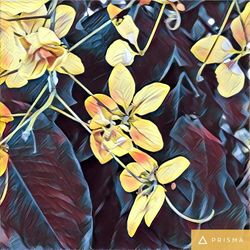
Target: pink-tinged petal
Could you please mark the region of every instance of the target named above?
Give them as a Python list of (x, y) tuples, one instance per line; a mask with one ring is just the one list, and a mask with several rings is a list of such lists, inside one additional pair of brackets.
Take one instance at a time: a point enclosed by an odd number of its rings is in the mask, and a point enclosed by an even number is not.
[(129, 153), (134, 160), (138, 163), (146, 170), (149, 172), (150, 172), (155, 169), (158, 165), (155, 159), (154, 159), (150, 156), (144, 152), (138, 149), (134, 148), (133, 150), (129, 152)]
[(0, 150), (0, 177), (4, 174), (7, 168), (8, 164), (9, 157), (8, 153), (7, 153), (1, 149)]
[(118, 105), (108, 96), (103, 94), (95, 94), (95, 95), (88, 97), (85, 101), (85, 107), (87, 111), (92, 118), (97, 115), (100, 115), (101, 112), (105, 118), (106, 119), (110, 119), (112, 115), (121, 115), (123, 114), (119, 109)]
[(164, 202), (165, 198), (165, 190), (162, 186), (158, 185), (157, 186), (155, 190), (154, 190), (152, 194), (151, 193), (148, 199), (149, 199), (147, 206), (147, 211), (144, 218), (147, 226), (150, 227), (151, 224), (159, 212)]
[(156, 173), (157, 180), (162, 184), (167, 184), (171, 182), (176, 180), (185, 170), (189, 167), (190, 163), (188, 159), (182, 156), (179, 156), (167, 161), (160, 166)]
[(168, 93), (170, 89), (170, 87), (166, 84), (160, 83), (156, 82), (158, 83), (153, 83), (142, 88), (135, 96), (133, 100), (133, 104), (134, 108), (133, 109), (133, 113), (141, 115), (144, 115), (152, 112), (158, 109), (164, 100)]
[(128, 170), (124, 169), (120, 175), (120, 181), (123, 188), (126, 192), (133, 192), (137, 190), (143, 184), (136, 179), (136, 178), (131, 175), (131, 173), (138, 177), (145, 171), (140, 164), (133, 162), (134, 163), (130, 163), (126, 166)]
[(137, 230), (147, 210), (147, 206), (148, 200), (147, 196), (144, 196), (139, 194), (136, 198), (129, 214), (127, 224), (127, 230), (130, 237), (133, 237)]
[(113, 69), (109, 78), (109, 88), (110, 94), (112, 98), (116, 103), (120, 105), (126, 110), (127, 110), (133, 98), (135, 91), (135, 83), (133, 78), (131, 74), (127, 68), (123, 65), (122, 64), (118, 64)]
[(152, 152), (160, 151), (163, 147), (163, 140), (161, 134), (156, 125), (152, 122), (148, 120), (142, 119), (137, 117), (133, 120), (135, 121), (130, 122), (131, 127), (130, 131), (130, 135), (134, 143), (142, 148)]
[(6, 105), (4, 105), (1, 101), (0, 103), (0, 122), (2, 122), (6, 123), (10, 122), (14, 120), (10, 111)]
[(90, 139), (90, 146), (94, 155), (98, 159), (101, 164), (105, 164), (106, 163), (112, 159), (112, 156), (109, 151), (104, 148), (103, 145), (103, 140), (102, 131), (95, 131), (91, 134)]

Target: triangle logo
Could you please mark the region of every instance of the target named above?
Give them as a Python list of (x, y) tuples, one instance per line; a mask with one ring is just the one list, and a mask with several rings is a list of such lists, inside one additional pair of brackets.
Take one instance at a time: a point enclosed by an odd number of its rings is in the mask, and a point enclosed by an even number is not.
[(208, 243), (205, 238), (206, 237), (202, 236), (199, 241), (198, 244), (201, 245), (207, 245)]

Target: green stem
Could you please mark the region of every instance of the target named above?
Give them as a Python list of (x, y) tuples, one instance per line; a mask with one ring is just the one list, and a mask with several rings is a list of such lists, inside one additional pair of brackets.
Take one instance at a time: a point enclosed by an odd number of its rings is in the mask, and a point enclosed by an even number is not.
[(208, 217), (201, 219), (194, 219), (187, 216), (183, 214), (175, 208), (175, 207), (171, 202), (167, 196), (166, 197), (166, 201), (169, 206), (177, 215), (186, 220), (194, 223), (198, 223), (199, 224), (204, 223), (212, 219), (214, 215), (215, 211), (213, 210), (212, 210), (210, 215)]
[(29, 20), (41, 18), (49, 19), (50, 17), (50, 15), (40, 15), (38, 16), (31, 16), (25, 17), (15, 18), (9, 19), (5, 19), (3, 20), (10, 21), (14, 21)]
[(205, 60), (201, 67), (200, 68), (197, 74), (196, 80), (199, 81), (201, 81), (198, 79), (200, 79), (202, 72), (207, 64), (207, 62), (211, 53), (217, 42), (219, 37), (223, 31), (225, 27), (229, 17), (231, 13), (236, 2), (236, 0), (233, 0), (227, 12), (222, 24), (218, 33), (217, 32), (217, 36), (212, 46), (209, 51), (208, 55), (207, 55)]
[(110, 20), (109, 20), (107, 21), (98, 28), (90, 33), (75, 44), (69, 49), (69, 51), (73, 51), (75, 49), (87, 40), (100, 31), (113, 22)]
[(22, 117), (26, 115), (26, 113), (15, 113), (17, 114), (5, 115), (1, 116), (3, 115), (0, 116), (2, 118), (15, 117)]
[(92, 132), (89, 128), (88, 124), (82, 121), (79, 117), (67, 104), (57, 93), (56, 97), (61, 104), (69, 111), (76, 120), (78, 122), (91, 134)]
[(159, 13), (156, 21), (152, 31), (145, 47), (141, 52), (142, 55), (144, 55), (148, 49), (152, 41), (156, 31), (158, 27), (162, 16), (166, 5), (166, 3), (163, 3), (161, 7), (161, 9)]
[(95, 95), (86, 87), (74, 76), (70, 74), (69, 75), (82, 89), (91, 96)]
[(70, 118), (70, 119), (78, 122), (78, 120), (77, 119), (66, 112), (52, 105), (51, 104), (49, 108), (69, 118)]

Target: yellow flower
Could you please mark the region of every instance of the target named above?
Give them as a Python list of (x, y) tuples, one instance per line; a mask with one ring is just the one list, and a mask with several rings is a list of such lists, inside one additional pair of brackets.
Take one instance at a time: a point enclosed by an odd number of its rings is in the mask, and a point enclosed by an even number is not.
[(103, 94), (98, 94), (88, 97), (85, 102), (85, 106), (87, 111), (92, 118), (90, 125), (90, 129), (111, 129), (115, 127), (129, 134), (135, 144), (149, 151), (155, 152), (163, 148), (163, 144), (162, 137), (156, 125), (150, 121), (139, 117), (150, 113), (159, 108), (169, 91), (170, 87), (165, 84), (156, 82), (144, 87), (135, 95), (135, 83), (133, 78), (128, 69), (120, 63), (113, 70), (109, 79), (109, 90), (111, 97)]
[[(218, 85), (217, 89), (221, 96), (228, 98), (240, 92), (244, 86), (245, 78), (244, 72), (241, 69), (238, 64), (238, 61), (244, 56), (250, 54), (250, 34), (249, 30), (250, 16), (250, 3), (247, 3), (241, 15), (237, 17), (232, 21), (231, 26), (232, 35), (241, 48), (241, 52), (234, 49), (230, 41), (225, 37), (221, 35), (212, 35), (201, 39), (195, 43), (191, 49), (191, 51), (197, 59), (206, 64), (211, 64), (216, 63), (221, 64), (216, 68), (215, 73), (218, 81)], [(233, 55), (237, 55), (235, 58), (231, 59)]]
[[(0, 140), (1, 138), (6, 126), (6, 123), (13, 121), (13, 116), (12, 118), (11, 113), (10, 111), (1, 101), (0, 104)], [(0, 147), (0, 177), (4, 174), (7, 168), (7, 167), (9, 156), (7, 152), (5, 152), (4, 148), (1, 147), (1, 144)]]
[[(4, 79), (8, 87), (21, 87), (27, 84), (28, 80), (35, 79), (43, 75), (46, 70), (51, 71), (55, 70), (60, 73), (67, 74), (72, 74), (74, 75), (84, 73), (84, 67), (79, 57), (68, 51), (59, 39), (67, 34), (73, 23), (75, 15), (75, 11), (72, 7), (65, 5), (60, 5), (56, 8), (55, 23), (54, 31), (49, 29), (50, 24), (50, 20), (46, 20), (42, 18), (24, 20), (13, 22), (13, 27), (16, 33), (21, 36), (20, 41), (26, 52), (25, 56), (21, 61), (20, 65), (15, 73), (9, 75)], [(19, 17), (41, 16), (46, 14), (47, 10), (45, 6), (30, 14), (22, 13)]]
[(151, 157), (145, 153), (136, 149), (130, 153), (136, 162), (130, 163), (127, 165), (127, 169), (123, 170), (120, 176), (121, 184), (125, 191), (130, 192), (138, 191), (137, 195), (128, 217), (127, 226), (128, 233), (130, 237), (133, 237), (142, 220), (144, 219), (147, 226), (149, 227), (157, 215), (163, 204), (166, 197), (166, 190), (162, 185), (172, 182), (178, 178), (188, 167), (190, 163), (185, 157), (181, 156), (176, 157), (166, 162), (159, 166), (157, 162)]

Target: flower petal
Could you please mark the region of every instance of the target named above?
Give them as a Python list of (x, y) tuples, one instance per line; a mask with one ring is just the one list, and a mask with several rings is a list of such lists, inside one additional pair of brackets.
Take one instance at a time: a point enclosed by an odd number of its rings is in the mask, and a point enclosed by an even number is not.
[(8, 107), (1, 102), (0, 103), (0, 122), (2, 122), (6, 123), (10, 122), (14, 120), (9, 109), (8, 108)]
[(20, 57), (20, 52), (22, 52), (22, 49), (17, 42), (17, 39), (14, 34), (11, 24), (3, 19), (1, 19), (0, 24), (0, 67), (3, 69), (8, 70), (12, 70), (16, 69), (19, 65)]
[(20, 88), (26, 85), (28, 82), (27, 78), (20, 75), (18, 71), (14, 73), (7, 76), (5, 81), (8, 88)]
[(126, 110), (127, 110), (133, 98), (135, 91), (135, 83), (133, 78), (131, 74), (127, 68), (123, 65), (122, 64), (118, 64), (118, 65), (114, 67), (109, 78), (109, 88), (110, 94), (113, 99), (116, 103), (120, 105)]
[(146, 170), (149, 172), (154, 171), (152, 170), (158, 166), (158, 165), (155, 159), (154, 159), (150, 156), (144, 152), (138, 149), (134, 148), (134, 149), (129, 152), (129, 153), (134, 160), (138, 163)]
[(117, 40), (110, 45), (107, 51), (105, 59), (113, 67), (120, 63), (126, 66), (127, 66), (131, 65), (134, 61), (134, 56), (138, 54), (132, 50), (127, 42), (124, 41), (119, 39), (120, 40)]
[(180, 156), (167, 161), (160, 166), (156, 173), (157, 180), (162, 184), (166, 184), (171, 182), (175, 180), (189, 167), (190, 163), (188, 159), (182, 156)]
[(0, 150), (0, 177), (4, 174), (7, 168), (8, 164), (9, 157), (8, 153), (7, 153), (1, 149)]
[(16, 15), (22, 12), (24, 12), (28, 13), (33, 12), (38, 9), (47, 2), (50, 0), (19, 0), (17, 1), (1, 1), (1, 11), (7, 12), (8, 13), (12, 15)]
[(122, 22), (121, 20), (121, 23), (119, 19), (115, 19), (113, 22), (119, 34), (124, 38), (128, 40), (129, 40), (129, 42), (137, 47), (138, 47), (137, 38), (138, 40), (139, 31), (132, 18), (130, 15), (126, 15), (125, 17), (124, 15)]
[[(231, 28), (233, 35), (234, 38), (241, 47), (244, 48), (249, 41), (250, 43), (250, 3), (247, 3), (244, 10), (243, 11), (240, 15), (233, 20), (231, 24)], [(242, 24), (243, 22), (243, 26)]]
[(164, 202), (165, 198), (165, 190), (161, 185), (157, 185), (156, 189), (154, 190), (152, 194), (151, 193), (148, 199), (149, 199), (147, 206), (145, 217), (144, 217), (146, 225), (149, 227), (157, 215), (161, 208)]
[(217, 89), (221, 96), (225, 97), (226, 98), (230, 97), (240, 92), (244, 86), (245, 78), (245, 76), (243, 72), (239, 66), (236, 62), (231, 61), (228, 63), (223, 63), (218, 66), (215, 71), (218, 82), (219, 83)]
[(55, 68), (59, 73), (76, 75), (81, 74), (85, 71), (84, 66), (80, 58), (74, 54), (70, 52), (66, 54), (62, 62)]
[(201, 62), (205, 62), (205, 61), (210, 64), (213, 63), (220, 63), (222, 62), (234, 52), (234, 50), (230, 42), (227, 38), (223, 36), (219, 36), (217, 41), (216, 42), (217, 36), (218, 35), (212, 35), (201, 39), (201, 40), (195, 43), (191, 49), (191, 51), (197, 59), (201, 61)]
[(131, 124), (130, 134), (132, 139), (134, 143), (142, 148), (152, 152), (160, 151), (163, 147), (163, 140), (161, 134), (156, 125), (152, 122), (151, 121), (139, 118), (136, 118), (133, 122), (129, 123)]
[(109, 151), (108, 151), (104, 148), (102, 144), (103, 138), (101, 133), (102, 131), (98, 130), (100, 131), (94, 131), (90, 136), (90, 146), (94, 155), (98, 159), (101, 164), (105, 164), (106, 163), (112, 159), (112, 156)]
[(57, 36), (53, 31), (47, 28), (41, 27), (38, 30), (38, 35), (37, 33), (39, 41), (42, 45), (60, 45), (61, 43), (60, 39)]
[[(20, 23), (19, 28), (18, 28), (14, 21), (14, 28), (16, 27), (15, 31), (19, 34), (21, 33), (22, 34), (23, 32), (19, 30), (21, 28), (27, 34), (29, 34), (33, 32), (37, 32), (39, 28), (43, 26), (45, 21), (45, 18), (33, 18), (35, 19), (23, 20), (16, 22), (16, 23)], [(31, 13), (21, 13), (20, 18), (38, 16), (42, 16), (47, 14), (47, 9), (45, 5), (42, 5), (40, 8), (35, 11)]]
[(170, 89), (170, 87), (166, 84), (156, 82), (146, 86), (141, 89), (135, 96), (133, 100), (133, 104), (134, 108), (133, 109), (133, 113), (141, 115), (144, 115), (154, 111), (157, 110), (162, 103), (168, 93)]
[(100, 113), (102, 113), (104, 118), (107, 119), (111, 119), (112, 115), (121, 115), (123, 114), (120, 110), (118, 106), (114, 101), (114, 100), (109, 97), (109, 96), (102, 94), (95, 94), (95, 95), (88, 97), (85, 101), (85, 107), (87, 111), (92, 118), (96, 116), (96, 115), (100, 115)]
[(148, 200), (147, 196), (139, 195), (137, 195), (128, 217), (127, 226), (127, 230), (130, 237), (133, 237), (137, 230), (146, 212), (146, 208), (148, 201)]
[(56, 7), (55, 25), (55, 32), (59, 38), (61, 38), (65, 36), (69, 31), (74, 21), (76, 14), (76, 13), (75, 9), (70, 6), (66, 5), (60, 5)]
[[(137, 190), (142, 184), (142, 183), (137, 180), (136, 180), (125, 168), (120, 175), (120, 181), (123, 188), (126, 192), (133, 192)], [(126, 168), (136, 176), (139, 177), (145, 170), (140, 164), (133, 162), (134, 163), (129, 163)]]
[(109, 15), (110, 19), (112, 19), (118, 15), (118, 14), (122, 12), (122, 9), (112, 4), (108, 4), (107, 9), (107, 11)]
[(1, 121), (0, 122), (0, 140), (6, 127), (6, 123)]

